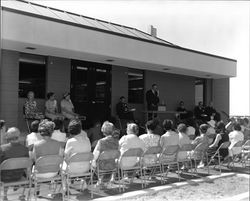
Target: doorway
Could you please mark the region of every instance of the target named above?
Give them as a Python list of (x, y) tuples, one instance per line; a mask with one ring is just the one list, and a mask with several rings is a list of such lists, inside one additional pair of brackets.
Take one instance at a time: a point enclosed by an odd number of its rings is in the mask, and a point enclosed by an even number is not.
[(109, 119), (111, 114), (111, 65), (102, 64), (98, 63), (83, 61), (72, 60), (71, 79), (71, 98), (73, 103), (75, 107), (75, 110), (78, 114), (86, 116), (86, 121), (83, 122), (83, 127), (88, 128), (92, 126), (97, 120), (101, 121)]

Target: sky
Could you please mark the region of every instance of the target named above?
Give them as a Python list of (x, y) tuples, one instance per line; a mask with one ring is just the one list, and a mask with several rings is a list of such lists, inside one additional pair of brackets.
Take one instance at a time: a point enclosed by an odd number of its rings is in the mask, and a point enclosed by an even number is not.
[(163, 39), (180, 46), (221, 56), (231, 58), (237, 60), (237, 77), (230, 79), (230, 115), (250, 115), (250, 84), (249, 80), (250, 76), (250, 72), (249, 68), (250, 64), (250, 52), (249, 48), (250, 44), (250, 1), (177, 1), (155, 0), (77, 0), (73, 1), (65, 0), (58, 1), (50, 0), (45, 0), (41, 1), (35, 0), (29, 0), (37, 3), (87, 16), (112, 22), (137, 28), (148, 33), (150, 24), (157, 28), (157, 36)]

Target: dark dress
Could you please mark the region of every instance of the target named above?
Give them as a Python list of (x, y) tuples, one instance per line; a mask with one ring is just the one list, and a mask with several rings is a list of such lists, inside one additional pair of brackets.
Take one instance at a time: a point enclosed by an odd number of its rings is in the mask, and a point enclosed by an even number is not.
[[(217, 146), (218, 149), (222, 143), (227, 142), (229, 141), (229, 137), (227, 133), (220, 133), (221, 137), (222, 137), (218, 144), (218, 148)], [(220, 155), (223, 157), (221, 158), (226, 158), (224, 157), (228, 156), (228, 148), (224, 148), (226, 149), (220, 149)]]

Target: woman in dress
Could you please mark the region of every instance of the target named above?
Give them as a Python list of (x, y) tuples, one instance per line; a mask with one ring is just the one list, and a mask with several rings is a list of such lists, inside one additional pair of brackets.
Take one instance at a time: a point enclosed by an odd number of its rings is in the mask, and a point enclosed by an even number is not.
[(38, 110), (37, 106), (37, 102), (34, 100), (35, 96), (34, 92), (33, 91), (29, 91), (27, 95), (27, 99), (24, 105), (24, 114), (26, 119), (43, 119), (44, 117), (44, 115), (40, 112)]
[(64, 118), (64, 116), (58, 112), (57, 100), (55, 98), (55, 94), (53, 92), (49, 92), (47, 95), (48, 100), (45, 103), (45, 116), (50, 119), (52, 120), (59, 119), (63, 120)]
[(62, 115), (63, 115), (65, 119), (69, 119), (69, 120), (73, 119), (78, 118), (78, 113), (77, 115), (74, 111), (74, 105), (73, 105), (71, 100), (70, 97), (70, 92), (69, 94), (68, 92), (63, 95), (63, 98), (60, 104), (61, 108)]

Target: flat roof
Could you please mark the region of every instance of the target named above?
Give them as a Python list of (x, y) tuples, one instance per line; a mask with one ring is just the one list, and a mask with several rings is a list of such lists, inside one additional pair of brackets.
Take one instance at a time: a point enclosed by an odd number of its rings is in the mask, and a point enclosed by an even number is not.
[(7, 1), (2, 1), (1, 7), (6, 10), (15, 12), (28, 14), (28, 15), (59, 22), (75, 26), (94, 30), (111, 34), (118, 35), (124, 37), (131, 38), (142, 41), (146, 42), (160, 45), (183, 50), (196, 53), (227, 60), (236, 62), (236, 60), (234, 59), (224, 57), (203, 52), (182, 47), (176, 45), (172, 43), (157, 37), (154, 37), (149, 34), (138, 29), (122, 25), (101, 20), (81, 15), (61, 10), (54, 8), (48, 7), (31, 2), (20, 0), (11, 0)]

